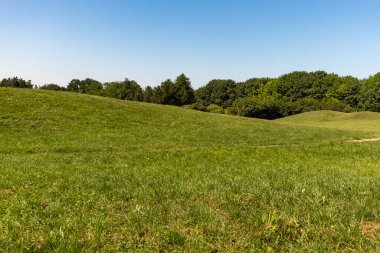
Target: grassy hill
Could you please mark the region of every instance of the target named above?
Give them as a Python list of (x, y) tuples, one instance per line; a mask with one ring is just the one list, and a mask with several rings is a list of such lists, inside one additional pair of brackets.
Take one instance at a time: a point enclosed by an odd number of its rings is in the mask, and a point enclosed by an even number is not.
[(292, 125), (313, 126), (318, 127), (338, 129), (343, 129), (365, 131), (370, 131), (376, 133), (380, 133), (380, 113), (370, 112), (362, 112), (346, 113), (331, 111), (316, 111), (312, 112), (309, 112), (296, 115), (276, 120), (278, 122), (286, 123)]
[[(275, 121), (269, 121), (198, 112), (175, 107), (132, 102), (70, 93), (23, 89), (0, 89), (0, 251), (62, 252), (173, 251), (184, 252), (303, 251), (378, 251), (380, 247), (379, 235), (380, 219), (380, 163), (378, 158), (380, 143), (349, 143), (353, 139), (376, 137), (377, 131), (374, 124), (370, 127), (335, 129), (323, 125), (323, 119), (313, 118), (314, 122), (319, 122), (323, 127), (299, 126), (296, 117)], [(369, 120), (359, 117), (349, 119), (358, 125)], [(346, 120), (333, 116), (335, 125)]]

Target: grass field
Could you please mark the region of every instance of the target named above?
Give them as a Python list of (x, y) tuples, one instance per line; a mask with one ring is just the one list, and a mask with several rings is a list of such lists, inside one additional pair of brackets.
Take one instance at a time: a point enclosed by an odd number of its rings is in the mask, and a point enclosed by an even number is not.
[(373, 112), (362, 112), (346, 113), (331, 111), (316, 111), (312, 112), (304, 113), (284, 118), (276, 120), (279, 122), (296, 125), (309, 126), (313, 126), (325, 128), (341, 129), (363, 131), (367, 131), (375, 133), (380, 133), (380, 114)]
[(371, 113), (346, 115), (332, 112), (316, 112), (275, 121), (268, 121), (199, 112), (175, 107), (124, 101), (70, 93), (23, 89), (2, 89), (0, 95), (0, 252), (232, 252), (380, 252), (380, 142), (350, 143), (354, 139), (380, 137), (380, 115)]

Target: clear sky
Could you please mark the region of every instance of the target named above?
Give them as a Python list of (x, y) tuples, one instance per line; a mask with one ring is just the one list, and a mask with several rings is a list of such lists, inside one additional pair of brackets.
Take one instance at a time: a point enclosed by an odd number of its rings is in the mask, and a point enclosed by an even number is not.
[(194, 87), (205, 85), (209, 80), (216, 78), (230, 78), (240, 82), (252, 77), (273, 77), (296, 70), (323, 70), (343, 75), (352, 75), (362, 78), (380, 71), (380, 0), (374, 0), (32, 0), (0, 0), (0, 78), (16, 76), (32, 80), (34, 84), (56, 83), (65, 86), (71, 79), (91, 77), (102, 82), (121, 80), (125, 78), (133, 79), (143, 86), (155, 86), (168, 78), (173, 78), (184, 72), (191, 80)]

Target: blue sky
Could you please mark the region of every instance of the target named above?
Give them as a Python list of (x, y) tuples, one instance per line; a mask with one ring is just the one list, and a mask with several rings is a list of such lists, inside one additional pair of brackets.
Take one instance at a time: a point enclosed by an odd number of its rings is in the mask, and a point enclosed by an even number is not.
[(184, 72), (191, 80), (194, 87), (205, 85), (209, 80), (216, 78), (230, 78), (240, 82), (252, 77), (273, 77), (296, 70), (323, 70), (343, 75), (352, 75), (362, 78), (380, 71), (380, 1), (375, 0), (195, 0), (34, 0), (0, 0), (0, 78), (18, 76), (32, 81), (36, 84), (55, 83), (66, 86), (70, 79), (91, 77), (103, 82), (127, 78), (136, 80), (143, 86), (155, 86), (168, 78), (173, 78)]

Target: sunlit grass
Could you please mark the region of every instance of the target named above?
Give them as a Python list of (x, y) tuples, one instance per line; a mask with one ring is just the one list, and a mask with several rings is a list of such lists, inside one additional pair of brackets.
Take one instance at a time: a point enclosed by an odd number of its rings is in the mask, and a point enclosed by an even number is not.
[[(348, 143), (352, 139), (370, 137), (376, 134), (376, 129), (358, 131), (329, 129), (289, 125), (284, 123), (204, 113), (173, 107), (115, 100), (69, 93), (26, 90), (0, 89), (0, 250), (6, 252), (32, 251), (43, 252), (59, 251), (64, 252), (167, 251), (190, 252), (294, 251), (298, 252), (313, 251), (325, 252), (342, 251), (377, 252), (380, 246), (377, 233), (367, 227), (380, 221), (380, 163), (378, 158), (380, 143)], [(374, 233), (363, 233), (363, 226)]]
[(317, 111), (313, 112), (304, 113), (285, 118), (280, 119), (275, 121), (295, 125), (299, 125), (319, 127), (337, 129), (343, 129), (363, 131), (371, 131), (375, 133), (380, 134), (380, 113), (370, 112), (360, 112), (346, 113), (331, 111)]

